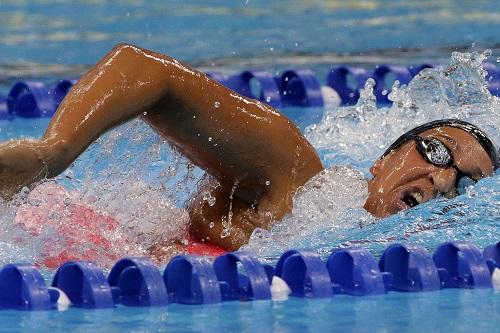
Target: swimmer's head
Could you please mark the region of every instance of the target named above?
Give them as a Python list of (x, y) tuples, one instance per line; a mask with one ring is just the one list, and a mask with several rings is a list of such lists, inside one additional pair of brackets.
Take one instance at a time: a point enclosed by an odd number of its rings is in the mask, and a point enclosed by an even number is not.
[(463, 121), (451, 119), (430, 122), (417, 127), (398, 138), (374, 164), (370, 170), (374, 177), (369, 182), (369, 194), (364, 208), (377, 217), (384, 217), (405, 209), (411, 208), (419, 204), (441, 195), (452, 197), (456, 195), (459, 180), (464, 176), (476, 181), (493, 173), (500, 165), (498, 151), (494, 144), (482, 130), (471, 124)]

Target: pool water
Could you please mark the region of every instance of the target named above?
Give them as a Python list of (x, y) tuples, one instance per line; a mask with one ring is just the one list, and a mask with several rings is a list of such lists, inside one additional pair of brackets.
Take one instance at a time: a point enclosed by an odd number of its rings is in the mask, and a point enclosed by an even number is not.
[[(377, 107), (369, 83), (357, 105), (351, 107), (316, 109), (287, 108), (282, 111), (294, 120), (317, 150), (325, 167), (340, 166), (355, 167), (324, 177), (330, 187), (316, 191), (308, 186), (296, 198), (293, 212), (269, 231), (257, 230), (246, 248), (265, 262), (274, 263), (283, 251), (290, 248), (311, 248), (326, 256), (335, 247), (360, 246), (368, 248), (377, 257), (386, 246), (395, 242), (413, 242), (433, 250), (441, 241), (468, 240), (482, 248), (500, 240), (500, 172), (471, 186), (466, 186), (458, 197), (451, 199), (440, 198), (385, 219), (376, 220), (361, 208), (363, 187), (346, 186), (346, 180), (369, 177), (369, 167), (393, 140), (406, 130), (430, 120), (457, 117), (478, 125), (500, 144), (500, 102), (484, 89), (484, 76), (480, 65), (487, 55), (470, 51), (493, 49), (488, 61), (495, 61), (500, 43), (499, 2), (481, 1), (460, 3), (427, 1), (412, 2), (374, 1), (213, 1), (209, 6), (202, 1), (191, 1), (188, 5), (178, 1), (130, 1), (117, 3), (104, 1), (79, 1), (68, 4), (50, 0), (32, 2), (2, 1), (0, 7), (0, 69), (0, 91), (4, 92), (19, 77), (40, 79), (51, 83), (61, 77), (76, 77), (118, 42), (127, 41), (178, 57), (204, 70), (232, 71), (259, 68), (274, 72), (292, 66), (313, 68), (322, 82), (332, 64), (347, 63), (371, 68), (378, 63), (451, 63), (450, 70), (427, 70), (405, 87), (393, 88), (391, 107)], [(493, 290), (448, 290), (427, 293), (390, 293), (386, 295), (365, 297), (338, 296), (324, 300), (290, 299), (286, 301), (231, 302), (207, 306), (172, 305), (156, 308), (127, 308), (122, 306), (109, 310), (89, 310), (73, 309), (63, 312), (28, 312), (0, 311), (0, 331), (100, 331), (104, 332), (123, 331), (145, 332), (156, 331), (236, 331), (291, 332), (314, 331), (391, 332), (452, 331), (461, 332), (498, 330), (500, 292)], [(113, 249), (116, 255), (144, 254), (142, 234), (153, 236), (182, 233), (182, 223), (165, 226), (164, 221), (169, 219), (183, 220), (182, 209), (204, 172), (192, 166), (143, 123), (133, 121), (106, 134), (88, 149), (56, 182), (73, 193), (68, 202), (84, 203), (103, 213), (119, 218), (125, 232), (106, 236), (113, 241), (139, 245)], [(13, 218), (23, 205), (39, 206), (24, 193), (15, 202), (1, 204), (0, 262), (39, 261), (43, 244), (55, 237), (50, 229), (34, 237), (12, 226)], [(49, 119), (0, 121), (0, 140), (41, 136)], [(95, 260), (104, 267), (112, 265), (104, 250)], [(20, 247), (10, 240), (21, 235), (30, 243)], [(466, 49), (466, 53), (451, 53), (457, 49)], [(137, 225), (142, 221), (151, 222), (145, 227)], [(88, 11), (99, 13), (91, 16), (82, 14)], [(49, 280), (52, 272), (45, 270), (44, 274)]]
[[(437, 292), (419, 293), (393, 293), (383, 296), (360, 297), (338, 296), (331, 299), (320, 299), (314, 300), (292, 299), (281, 302), (262, 301), (250, 302), (232, 302), (215, 305), (195, 306), (172, 304), (167, 307), (142, 309), (121, 307), (110, 310), (87, 310), (75, 309), (65, 312), (24, 312), (4, 311), (0, 312), (3, 332), (25, 331), (50, 332), (59, 331), (82, 332), (223, 332), (320, 332), (328, 331), (349, 332), (483, 332), (495, 332), (497, 327), (495, 323), (500, 305), (500, 295), (491, 290), (455, 290), (449, 289)], [(39, 326), (43, 321), (43, 329)]]

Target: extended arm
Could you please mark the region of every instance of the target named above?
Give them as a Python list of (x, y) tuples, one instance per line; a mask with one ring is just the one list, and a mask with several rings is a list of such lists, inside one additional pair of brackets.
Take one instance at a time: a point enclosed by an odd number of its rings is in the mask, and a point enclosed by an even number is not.
[[(206, 219), (200, 219), (199, 214), (212, 219), (222, 218), (229, 213), (227, 209), (242, 212), (232, 217), (237, 225), (247, 225), (244, 239), (255, 226), (268, 227), (268, 222), (256, 222), (253, 213), (259, 210), (270, 213), (271, 219), (280, 218), (291, 208), (291, 199), (295, 190), (322, 169), (317, 154), (300, 132), (287, 118), (266, 104), (242, 96), (230, 90), (203, 74), (170, 57), (129, 45), (118, 45), (78, 81), (60, 105), (41, 140), (29, 143), (29, 150), (37, 150), (37, 156), (28, 161), (27, 152), (15, 154), (25, 148), (26, 142), (14, 144), (14, 148), (0, 149), (0, 162), (20, 160), (33, 167), (17, 183), (26, 185), (44, 176), (54, 176), (65, 170), (96, 138), (109, 129), (139, 115), (189, 159), (215, 177), (221, 184), (218, 190), (218, 203), (213, 207), (192, 207), (190, 213), (197, 226), (205, 226), (201, 234), (213, 234), (205, 225)], [(11, 165), (10, 176), (21, 167)], [(35, 165), (37, 157), (42, 165)], [(254, 218), (250, 225), (246, 220)], [(239, 202), (231, 205), (233, 199)]]

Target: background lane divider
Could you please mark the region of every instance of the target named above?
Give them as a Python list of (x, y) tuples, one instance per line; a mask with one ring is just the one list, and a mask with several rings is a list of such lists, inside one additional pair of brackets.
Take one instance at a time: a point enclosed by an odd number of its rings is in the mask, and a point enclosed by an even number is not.
[[(422, 64), (407, 67), (381, 64), (377, 66), (371, 71), (361, 68), (345, 66), (334, 67), (328, 73), (323, 87), (313, 71), (309, 69), (296, 69), (292, 68), (284, 71), (282, 75), (274, 75), (268, 72), (260, 70), (246, 70), (238, 74), (228, 75), (215, 72), (206, 73), (211, 77), (227, 87), (245, 96), (257, 99), (278, 108), (290, 106), (299, 107), (319, 107), (330, 106), (329, 100), (338, 95), (341, 100), (340, 105), (353, 105), (357, 103), (360, 91), (369, 77), (373, 77), (376, 83), (374, 89), (378, 105), (389, 105), (393, 103), (387, 98), (394, 80), (398, 80), (402, 84), (408, 84), (413, 77), (425, 69), (439, 66), (440, 65)], [(32, 118), (37, 117), (51, 117), (67, 93), (76, 82), (76, 79), (59, 80), (54, 86), (48, 86), (42, 81), (19, 81), (12, 86), (7, 97), (0, 95), (0, 119), (10, 119), (15, 116)], [(489, 90), (493, 96), (500, 96), (500, 70), (492, 63), (483, 63)]]

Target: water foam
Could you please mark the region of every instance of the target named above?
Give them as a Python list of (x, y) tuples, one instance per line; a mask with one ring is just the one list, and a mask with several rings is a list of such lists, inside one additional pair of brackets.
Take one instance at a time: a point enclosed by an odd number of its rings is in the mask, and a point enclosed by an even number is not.
[(146, 125), (139, 120), (135, 120), (106, 134), (89, 147), (67, 171), (52, 180), (44, 180), (31, 189), (25, 188), (12, 201), (0, 203), (2, 231), (0, 238), (0, 248), (3, 252), (3, 263), (15, 260), (28, 260), (44, 266), (54, 267), (61, 261), (76, 258), (93, 260), (103, 267), (110, 267), (117, 259), (126, 255), (147, 255), (148, 248), (161, 241), (176, 241), (186, 237), (189, 218), (183, 206), (196, 188), (196, 183), (204, 173), (194, 166), (168, 145)]

